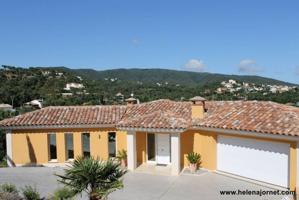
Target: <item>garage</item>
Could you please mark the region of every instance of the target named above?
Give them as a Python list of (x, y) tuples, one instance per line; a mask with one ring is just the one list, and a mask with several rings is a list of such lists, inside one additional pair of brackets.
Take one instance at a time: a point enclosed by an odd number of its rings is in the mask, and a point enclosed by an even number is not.
[(217, 145), (217, 170), (264, 182), (284, 187), (289, 187), (289, 164), (290, 144), (284, 143), (252, 139), (243, 138), (226, 136), (218, 136)]

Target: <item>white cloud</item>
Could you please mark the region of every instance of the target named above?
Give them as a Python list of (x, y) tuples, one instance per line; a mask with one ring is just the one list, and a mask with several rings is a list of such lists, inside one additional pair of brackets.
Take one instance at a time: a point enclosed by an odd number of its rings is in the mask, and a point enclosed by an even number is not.
[(261, 69), (257, 64), (255, 60), (251, 59), (245, 59), (241, 60), (238, 66), (238, 70), (240, 73), (249, 74), (256, 74), (261, 71)]
[(205, 67), (206, 66), (202, 60), (194, 59), (190, 59), (186, 64), (185, 62), (184, 68), (188, 69), (188, 70), (200, 72), (204, 71)]

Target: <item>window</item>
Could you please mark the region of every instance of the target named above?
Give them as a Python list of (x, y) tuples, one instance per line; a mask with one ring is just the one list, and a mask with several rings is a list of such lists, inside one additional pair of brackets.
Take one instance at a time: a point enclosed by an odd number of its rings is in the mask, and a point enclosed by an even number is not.
[(73, 134), (71, 133), (67, 133), (65, 134), (66, 150), (66, 159), (73, 159), (74, 157), (74, 153), (73, 138)]
[(109, 132), (108, 135), (108, 140), (109, 156), (112, 157), (116, 157), (116, 133), (114, 132)]
[(85, 157), (89, 157), (90, 155), (90, 134), (88, 133), (83, 133), (82, 135), (83, 151), (83, 156)]
[(148, 157), (148, 161), (155, 161), (155, 155), (156, 157), (155, 148), (155, 134), (152, 134), (148, 133), (147, 136), (147, 145)]
[(56, 134), (48, 134), (48, 138), (49, 150), (49, 160), (56, 160), (57, 158), (57, 151), (56, 138)]

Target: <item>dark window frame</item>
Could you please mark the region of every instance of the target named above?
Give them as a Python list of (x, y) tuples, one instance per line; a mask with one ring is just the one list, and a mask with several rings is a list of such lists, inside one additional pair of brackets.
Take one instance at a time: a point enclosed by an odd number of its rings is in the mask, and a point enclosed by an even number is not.
[[(91, 144), (90, 139), (90, 133), (88, 132), (82, 132), (81, 136), (82, 144), (82, 153), (83, 157), (90, 157), (91, 155), (90, 142)], [(88, 140), (89, 138), (88, 143), (88, 151), (85, 152), (84, 149), (85, 151), (84, 146), (84, 135), (88, 135)]]
[[(68, 132), (64, 134), (65, 142), (65, 146), (66, 160), (70, 160), (74, 159), (74, 134), (70, 132)], [(67, 136), (71, 136), (72, 138), (72, 149), (68, 149), (68, 145), (69, 145), (68, 143)]]
[[(55, 133), (48, 133), (48, 159), (49, 161), (53, 161), (57, 160), (57, 134)], [(51, 140), (54, 135), (56, 137), (54, 137), (55, 139), (55, 146), (51, 146)]]
[[(116, 157), (117, 146), (115, 145), (117, 145), (116, 132), (110, 131), (112, 132), (108, 132), (108, 153), (109, 157), (113, 158)], [(109, 136), (112, 134), (114, 134), (114, 141), (111, 139), (113, 138)], [(113, 144), (113, 151), (115, 152), (110, 152), (111, 148), (110, 148)]]

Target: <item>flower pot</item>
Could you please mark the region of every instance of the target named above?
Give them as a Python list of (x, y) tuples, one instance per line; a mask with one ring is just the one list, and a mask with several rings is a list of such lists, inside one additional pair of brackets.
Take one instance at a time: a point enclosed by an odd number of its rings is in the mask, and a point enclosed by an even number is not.
[(121, 166), (122, 168), (126, 168), (127, 164), (127, 160), (125, 159), (121, 159)]
[(195, 173), (197, 169), (197, 163), (192, 163), (194, 164), (190, 163), (189, 168), (191, 173)]

